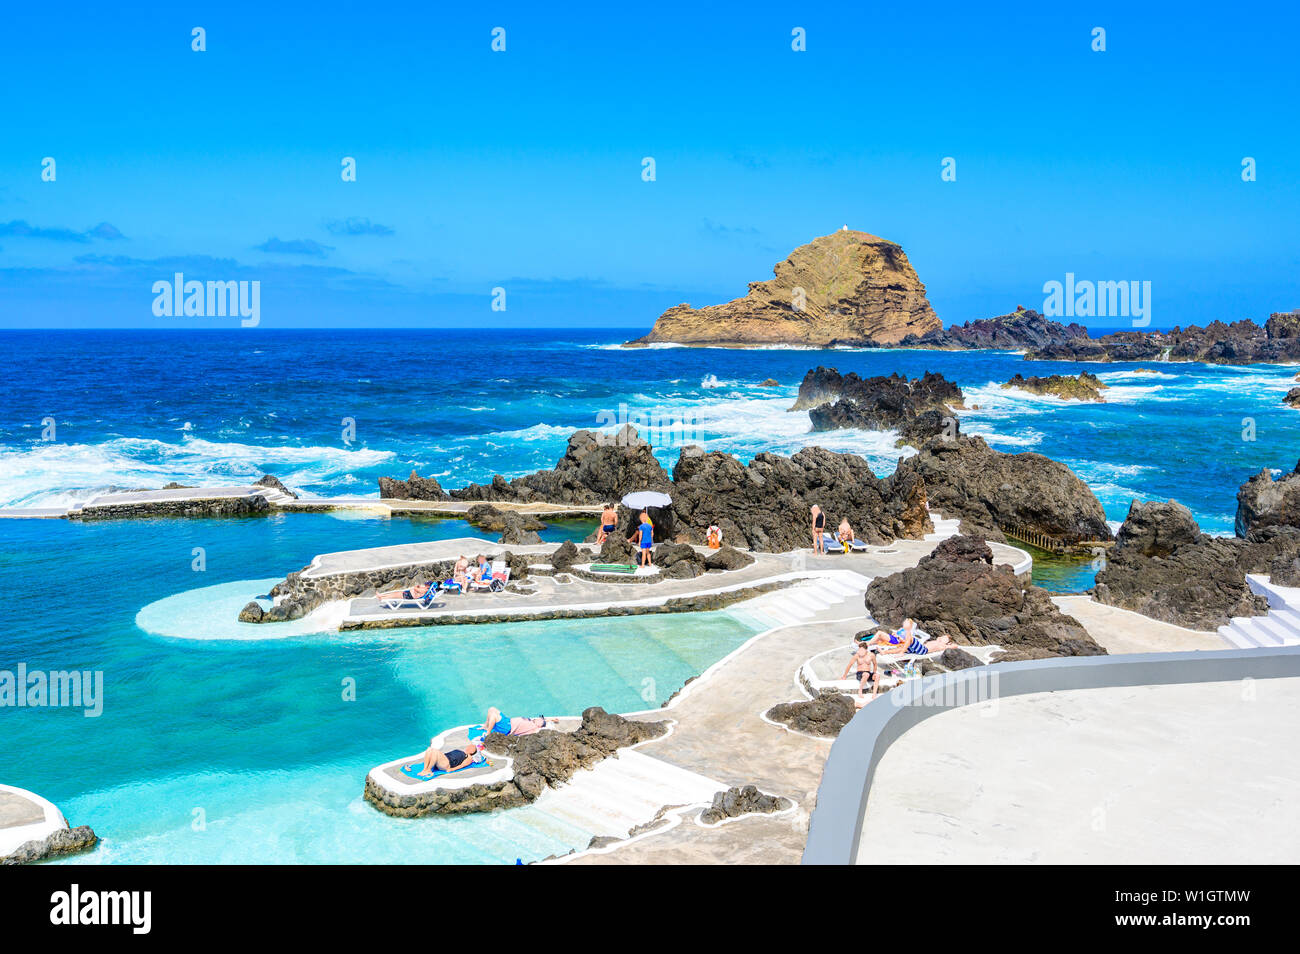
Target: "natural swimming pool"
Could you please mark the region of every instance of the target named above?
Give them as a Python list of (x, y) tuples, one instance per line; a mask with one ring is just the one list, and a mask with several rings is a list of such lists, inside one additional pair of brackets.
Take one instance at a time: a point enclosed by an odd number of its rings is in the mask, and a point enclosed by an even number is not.
[[(490, 703), (520, 714), (571, 714), (593, 704), (614, 711), (654, 708), (691, 677), (742, 644), (755, 630), (739, 616), (719, 613), (317, 635), (246, 641), (157, 634), (221, 635), (229, 599), (275, 575), (301, 568), (317, 552), (465, 535), (460, 521), (340, 520), (327, 515), (295, 514), (240, 520), (162, 520), (85, 524), (62, 521), (0, 521), (0, 585), (12, 601), (1, 669), (103, 671), (103, 714), (94, 719), (68, 708), (0, 708), (0, 779), (42, 794), (60, 806), (72, 824), (90, 824), (104, 840), (96, 851), (75, 861), (135, 863), (340, 862), (514, 862), (585, 846), (591, 834), (527, 808), (487, 816), (402, 820), (380, 814), (360, 798), (366, 772), (377, 764), (418, 751), (441, 728), (479, 720)], [(203, 547), (207, 570), (192, 570), (194, 547)]]

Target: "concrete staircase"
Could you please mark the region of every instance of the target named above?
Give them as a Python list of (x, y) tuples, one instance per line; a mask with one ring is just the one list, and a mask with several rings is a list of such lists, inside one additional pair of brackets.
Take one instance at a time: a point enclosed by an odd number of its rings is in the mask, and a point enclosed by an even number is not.
[(871, 578), (851, 570), (834, 570), (783, 589), (761, 595), (745, 602), (738, 609), (746, 616), (766, 628), (771, 628), (807, 624), (828, 610), (832, 616), (865, 615), (863, 596)]
[(924, 536), (923, 540), (927, 542), (938, 542), (958, 534), (960, 520), (956, 518), (950, 519), (943, 517), (931, 511), (931, 519), (935, 528), (934, 532)]
[(1219, 627), (1218, 634), (1233, 648), (1273, 648), (1281, 646), (1300, 645), (1300, 588), (1272, 584), (1268, 576), (1249, 573), (1246, 578), (1252, 591), (1266, 598), (1270, 608), (1268, 613), (1261, 616), (1232, 618), (1229, 624)]
[(530, 807), (535, 811), (515, 817), (531, 826), (577, 828), (598, 836), (625, 838), (631, 829), (651, 821), (663, 806), (701, 805), (711, 802), (714, 794), (727, 788), (725, 784), (633, 750), (623, 750), (617, 756), (606, 759), (590, 770), (579, 771), (569, 782), (558, 788), (548, 788)]

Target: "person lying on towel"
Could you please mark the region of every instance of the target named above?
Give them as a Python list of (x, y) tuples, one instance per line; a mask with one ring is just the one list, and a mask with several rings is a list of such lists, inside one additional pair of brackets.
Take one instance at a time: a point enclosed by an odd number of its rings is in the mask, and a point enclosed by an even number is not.
[(418, 774), (422, 777), (432, 777), (434, 770), (449, 773), (483, 763), (486, 759), (481, 742), (469, 742), (462, 746), (444, 751), (437, 750), (432, 744), (425, 754), (423, 767)]
[(417, 584), (407, 589), (402, 589), (387, 591), (376, 595), (377, 600), (405, 599), (409, 600), (423, 598), (433, 584), (427, 581), (427, 583)]
[(945, 650), (954, 644), (949, 636), (943, 635), (924, 642), (916, 635), (914, 619), (908, 618), (899, 629), (891, 633), (878, 630), (872, 640), (872, 644), (881, 646), (880, 652), (889, 655), (897, 654), (926, 655)]
[(534, 718), (520, 717), (506, 718), (497, 707), (490, 707), (482, 724), (488, 732), (494, 732), (504, 735), (522, 736), (533, 734), (547, 726), (547, 720), (542, 715)]

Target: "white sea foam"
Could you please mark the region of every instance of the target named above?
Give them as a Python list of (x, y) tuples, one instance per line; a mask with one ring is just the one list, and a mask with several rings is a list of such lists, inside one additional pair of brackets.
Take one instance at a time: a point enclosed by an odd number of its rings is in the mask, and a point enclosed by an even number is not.
[(98, 444), (73, 444), (57, 442), (39, 442), (23, 446), (0, 446), (0, 500), (3, 506), (22, 507), (72, 506), (100, 493), (160, 486), (171, 481), (196, 485), (246, 484), (270, 471), (290, 486), (330, 482), (393, 457), (391, 452), (361, 448), (274, 446), (261, 446), (235, 442), (215, 442), (184, 436), (178, 444), (143, 438), (117, 438)]

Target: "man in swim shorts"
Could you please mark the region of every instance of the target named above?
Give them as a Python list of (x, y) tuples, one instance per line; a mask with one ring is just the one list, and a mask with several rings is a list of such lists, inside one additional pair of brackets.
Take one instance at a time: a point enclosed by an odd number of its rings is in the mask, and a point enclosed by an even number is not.
[(867, 686), (871, 686), (871, 697), (875, 698), (879, 690), (878, 674), (875, 654), (870, 651), (870, 640), (864, 636), (858, 642), (854, 653), (840, 678), (847, 679), (850, 671), (856, 666), (856, 676), (859, 686), (857, 694), (858, 700), (856, 704), (860, 707), (866, 700), (865, 694)]
[(488, 732), (494, 732), (504, 735), (522, 736), (533, 734), (547, 726), (547, 720), (542, 716), (531, 718), (524, 717), (506, 718), (497, 707), (490, 707), (482, 724)]
[(616, 530), (617, 518), (617, 512), (613, 504), (605, 504), (601, 517), (601, 526), (596, 539), (596, 544), (603, 544), (608, 536)]

